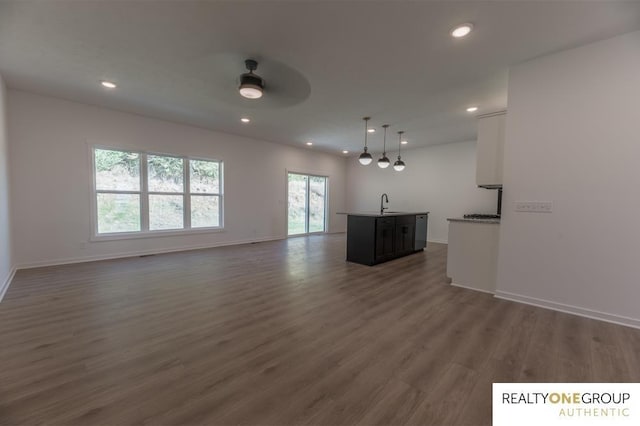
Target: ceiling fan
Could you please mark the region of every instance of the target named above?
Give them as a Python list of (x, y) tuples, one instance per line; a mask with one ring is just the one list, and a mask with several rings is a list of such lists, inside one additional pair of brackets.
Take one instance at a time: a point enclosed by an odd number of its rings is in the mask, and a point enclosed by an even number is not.
[(196, 69), (197, 73), (192, 75), (193, 79), (205, 89), (201, 91), (204, 102), (216, 102), (222, 106), (239, 108), (245, 111), (258, 109), (263, 110), (269, 110), (290, 107), (301, 103), (309, 98), (311, 91), (310, 83), (300, 71), (284, 63), (270, 57), (248, 52), (222, 52), (204, 56), (198, 62), (191, 65), (187, 71)]
[(248, 71), (247, 73), (243, 73), (240, 77), (239, 94), (245, 98), (250, 99), (258, 99), (262, 97), (265, 85), (264, 79), (253, 72), (259, 67), (257, 61), (250, 59), (245, 59), (245, 65)]

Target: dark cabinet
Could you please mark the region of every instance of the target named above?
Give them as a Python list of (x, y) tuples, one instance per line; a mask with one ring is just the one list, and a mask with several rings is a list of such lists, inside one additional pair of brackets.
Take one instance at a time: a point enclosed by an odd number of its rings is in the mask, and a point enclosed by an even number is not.
[(392, 259), (395, 255), (395, 234), (396, 230), (395, 225), (395, 217), (388, 217), (384, 218), (376, 218), (376, 233), (375, 256), (376, 263)]
[(425, 226), (420, 226), (420, 233), (425, 235), (417, 235), (416, 220), (416, 214), (410, 214), (383, 216), (365, 215), (350, 215), (348, 216), (347, 231), (347, 261), (368, 265), (372, 265), (390, 260), (422, 250), (425, 245), (417, 245), (416, 241), (421, 239), (426, 241), (426, 214), (421, 214)]
[(414, 251), (415, 239), (415, 216), (401, 216), (397, 218), (395, 228), (395, 251), (400, 255), (412, 253)]

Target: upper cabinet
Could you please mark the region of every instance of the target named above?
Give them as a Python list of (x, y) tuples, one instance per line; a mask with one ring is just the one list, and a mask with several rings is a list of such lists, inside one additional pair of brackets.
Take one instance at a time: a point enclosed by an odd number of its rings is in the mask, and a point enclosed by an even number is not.
[(478, 186), (491, 188), (502, 187), (503, 181), (503, 155), (505, 136), (505, 131), (506, 111), (503, 111), (494, 113), (482, 115), (478, 117), (477, 127), (477, 158), (476, 181)]

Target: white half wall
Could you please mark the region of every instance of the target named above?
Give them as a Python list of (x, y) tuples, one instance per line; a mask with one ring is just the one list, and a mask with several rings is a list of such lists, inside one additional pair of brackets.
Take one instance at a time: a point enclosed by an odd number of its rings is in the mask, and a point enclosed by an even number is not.
[(14, 272), (11, 240), (12, 236), (10, 221), (10, 212), (9, 153), (7, 126), (7, 90), (1, 75), (0, 78), (0, 301), (9, 284)]
[[(408, 166), (401, 172), (397, 172), (390, 167), (382, 170), (375, 164), (380, 154), (373, 154), (374, 162), (367, 166), (360, 165), (356, 157), (350, 158), (347, 169), (347, 203), (349, 211), (378, 211), (380, 207), (380, 198), (382, 193), (387, 193), (389, 197), (389, 211), (429, 211), (428, 241), (447, 243), (448, 238), (448, 217), (460, 217), (466, 213), (496, 213), (498, 191), (478, 188), (475, 182), (476, 160), (476, 141), (468, 141), (408, 150), (403, 152), (402, 156)], [(392, 163), (397, 159), (397, 152), (387, 153)]]
[[(505, 195), (500, 237), (497, 296), (504, 297), (630, 325), (640, 326), (640, 227), (637, 219), (640, 208), (640, 122), (638, 112), (640, 93), (640, 31), (540, 58), (511, 68), (510, 75), (504, 170)], [(515, 201), (553, 201), (553, 213), (523, 213), (514, 211)]]
[[(346, 159), (304, 148), (291, 147), (197, 128), (107, 109), (19, 91), (9, 90), (9, 120), (14, 244), (16, 263), (21, 267), (78, 261), (285, 238), (286, 234), (286, 170), (329, 175), (329, 232), (344, 232), (346, 225), (345, 218), (334, 213), (345, 209), (345, 191)], [(163, 153), (221, 159), (225, 168), (225, 228), (223, 232), (96, 242), (91, 240), (91, 181), (90, 148), (94, 143)]]

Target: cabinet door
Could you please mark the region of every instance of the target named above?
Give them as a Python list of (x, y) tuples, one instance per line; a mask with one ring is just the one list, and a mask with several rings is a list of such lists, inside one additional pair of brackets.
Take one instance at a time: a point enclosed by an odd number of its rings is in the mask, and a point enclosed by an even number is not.
[(375, 254), (376, 262), (383, 261), (393, 257), (395, 253), (395, 234), (395, 222), (394, 218), (378, 218), (376, 221), (376, 247)]
[(347, 261), (354, 262), (367, 265), (371, 265), (375, 264), (375, 236), (376, 222), (374, 217), (348, 215), (347, 222)]
[(502, 185), (503, 160), (503, 156), (505, 133), (505, 113), (497, 114), (478, 118), (477, 127), (477, 155), (476, 184), (479, 186), (491, 186)]
[(412, 223), (401, 223), (396, 225), (396, 255), (401, 255), (409, 253), (413, 251), (414, 247), (415, 229), (415, 225)]

